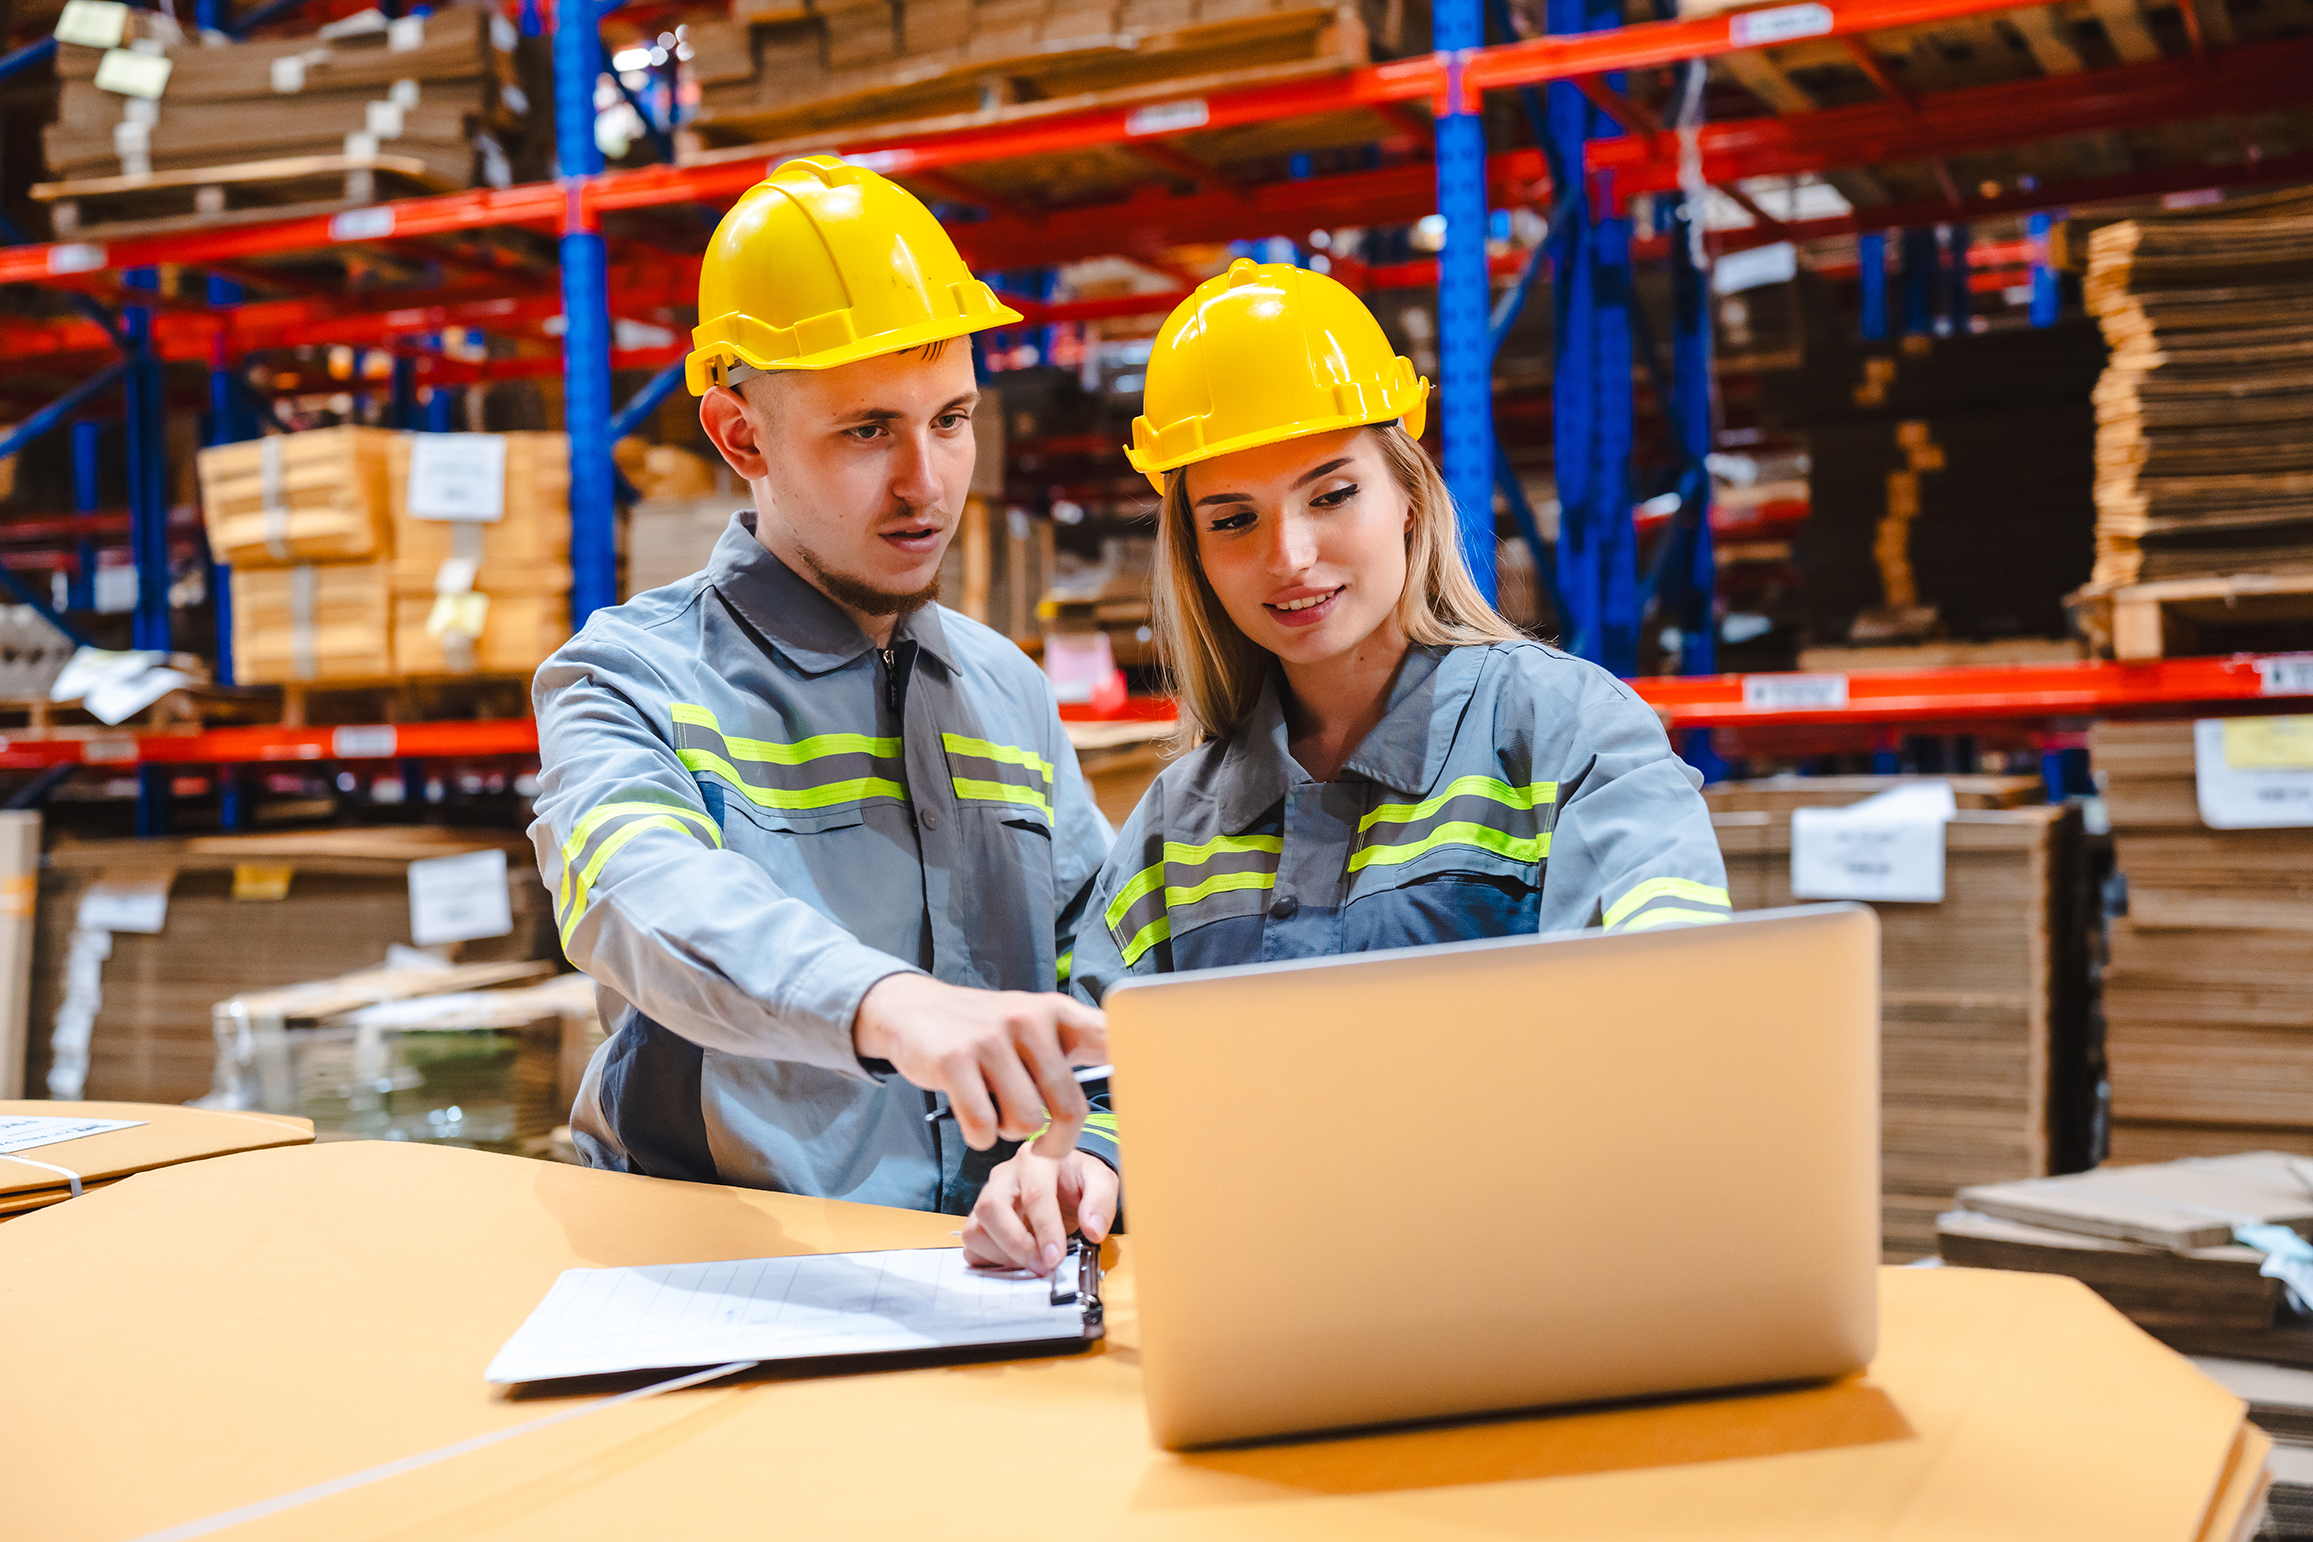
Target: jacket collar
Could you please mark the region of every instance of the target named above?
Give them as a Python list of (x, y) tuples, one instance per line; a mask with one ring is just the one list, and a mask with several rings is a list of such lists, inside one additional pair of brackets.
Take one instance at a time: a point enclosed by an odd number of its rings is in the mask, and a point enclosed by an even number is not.
[[(1424, 796), (1438, 779), (1488, 650), (1482, 647), (1413, 646), (1392, 683), (1383, 719), (1355, 748), (1342, 771), (1375, 782), (1408, 796)], [(1236, 834), (1251, 826), (1293, 788), (1312, 781), (1290, 754), (1279, 672), (1273, 668), (1251, 713), (1225, 745), (1221, 775), (1220, 812), (1226, 833)]]
[[(782, 562), (756, 537), (756, 511), (739, 510), (718, 540), (706, 568), (710, 582), (725, 601), (790, 664), (804, 674), (823, 674), (851, 663), (873, 646), (854, 620), (824, 594)], [(937, 604), (929, 604), (900, 619), (893, 641), (914, 641), (952, 671), (953, 663)]]

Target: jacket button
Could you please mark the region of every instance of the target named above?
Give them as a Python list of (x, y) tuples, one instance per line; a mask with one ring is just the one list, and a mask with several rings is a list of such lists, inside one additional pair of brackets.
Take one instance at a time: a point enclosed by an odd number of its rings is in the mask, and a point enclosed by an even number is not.
[(1272, 919), (1279, 921), (1289, 921), (1298, 911), (1298, 901), (1289, 895), (1277, 898), (1269, 909), (1269, 914)]
[(939, 820), (936, 810), (929, 808), (923, 808), (919, 814), (919, 820), (922, 827), (928, 830), (936, 830)]

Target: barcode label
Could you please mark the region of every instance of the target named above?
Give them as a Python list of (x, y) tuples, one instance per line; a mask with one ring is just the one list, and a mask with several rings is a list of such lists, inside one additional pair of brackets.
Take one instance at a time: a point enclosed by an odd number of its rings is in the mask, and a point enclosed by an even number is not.
[(1730, 41), (1737, 48), (1767, 45), (1831, 33), (1834, 21), (1832, 12), (1825, 5), (1809, 3), (1738, 13), (1730, 20)]
[(94, 243), (62, 243), (51, 247), (48, 254), (48, 269), (51, 274), (70, 274), (100, 270), (107, 266), (108, 254), (105, 245)]
[(391, 206), (374, 206), (342, 212), (333, 217), (330, 224), (330, 236), (333, 241), (342, 242), (382, 239), (391, 235), (395, 227), (395, 212)]
[(1210, 114), (1206, 101), (1202, 98), (1154, 105), (1136, 110), (1127, 118), (1127, 135), (1137, 136), (1176, 133), (1203, 127), (1209, 120)]
[(332, 733), (332, 756), (339, 760), (386, 759), (396, 756), (398, 742), (396, 729), (390, 725), (341, 726)]
[(2313, 654), (2258, 659), (2255, 666), (2260, 676), (2261, 693), (2267, 695), (2313, 695)]
[(1844, 708), (1848, 703), (1848, 679), (1843, 674), (1771, 674), (1746, 676), (1743, 680), (1744, 705), (1750, 708), (1777, 710)]

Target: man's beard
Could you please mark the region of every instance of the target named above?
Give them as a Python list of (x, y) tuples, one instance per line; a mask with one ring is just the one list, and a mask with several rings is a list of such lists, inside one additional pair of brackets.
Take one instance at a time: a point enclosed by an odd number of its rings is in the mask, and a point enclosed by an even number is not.
[(859, 614), (871, 616), (903, 616), (937, 600), (942, 585), (937, 574), (927, 586), (915, 591), (897, 593), (876, 587), (859, 578), (832, 569), (809, 547), (798, 543), (797, 551), (812, 573), (818, 587), (839, 604)]

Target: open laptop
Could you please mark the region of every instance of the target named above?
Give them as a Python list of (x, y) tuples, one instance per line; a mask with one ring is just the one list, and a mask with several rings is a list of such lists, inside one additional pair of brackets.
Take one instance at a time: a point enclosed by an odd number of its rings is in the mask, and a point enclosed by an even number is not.
[(1831, 1377), (1862, 1367), (1875, 1350), (1878, 1252), (1878, 918), (1858, 904), (1753, 913), (1701, 929), (1504, 939), (1129, 980), (1107, 996), (1149, 1420), (1157, 1442), (1172, 1448), (1443, 1416)]

